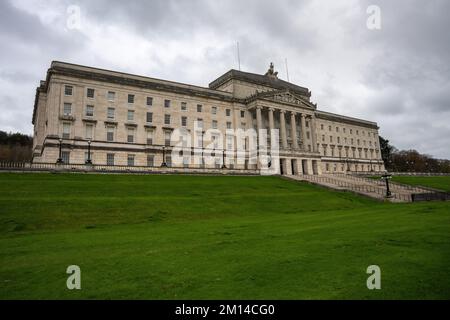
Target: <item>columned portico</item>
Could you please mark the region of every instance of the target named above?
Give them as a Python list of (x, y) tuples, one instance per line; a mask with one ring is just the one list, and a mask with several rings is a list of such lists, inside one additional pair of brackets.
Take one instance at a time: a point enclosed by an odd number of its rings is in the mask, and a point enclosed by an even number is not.
[(307, 150), (306, 143), (306, 116), (303, 112), (301, 115), (301, 126), (302, 142), (303, 150), (305, 151)]
[(297, 133), (296, 126), (296, 122), (295, 115), (297, 115), (293, 112), (291, 112), (291, 130), (292, 146), (294, 149), (298, 149)]
[(287, 137), (285, 121), (285, 115), (286, 111), (284, 110), (280, 110), (280, 125), (282, 145), (283, 149), (287, 149), (288, 148)]

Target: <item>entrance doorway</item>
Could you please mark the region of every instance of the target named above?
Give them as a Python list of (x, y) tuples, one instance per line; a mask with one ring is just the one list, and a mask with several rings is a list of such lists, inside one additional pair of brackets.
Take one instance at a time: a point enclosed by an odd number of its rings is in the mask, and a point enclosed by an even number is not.
[(298, 160), (293, 159), (289, 162), (291, 162), (291, 169), (292, 175), (296, 175), (298, 174), (296, 166), (297, 162), (296, 161)]
[(307, 162), (309, 161), (305, 160), (302, 160), (302, 174), (306, 174), (305, 175), (309, 174), (308, 169), (308, 164)]

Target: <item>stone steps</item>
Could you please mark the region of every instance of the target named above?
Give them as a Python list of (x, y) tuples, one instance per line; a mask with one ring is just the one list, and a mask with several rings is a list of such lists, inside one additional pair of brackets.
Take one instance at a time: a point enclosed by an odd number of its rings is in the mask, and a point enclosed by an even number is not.
[[(306, 181), (333, 189), (338, 190), (346, 190), (370, 197), (380, 200), (386, 200), (386, 186), (384, 181), (376, 180), (363, 177), (341, 174), (325, 174), (323, 175), (291, 175), (286, 177), (295, 180), (302, 181)], [(419, 193), (431, 193), (429, 189), (404, 185), (390, 182), (390, 189), (393, 197), (387, 199), (392, 202), (411, 202), (412, 200), (411, 195)]]

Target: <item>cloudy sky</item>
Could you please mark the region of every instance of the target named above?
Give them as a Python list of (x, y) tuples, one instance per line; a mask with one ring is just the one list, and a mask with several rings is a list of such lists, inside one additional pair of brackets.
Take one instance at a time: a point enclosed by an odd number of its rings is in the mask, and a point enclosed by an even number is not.
[[(31, 117), (36, 87), (53, 59), (204, 86), (231, 68), (238, 68), (236, 49), (236, 41), (240, 42), (241, 70), (263, 74), (272, 60), (282, 79), (286, 79), (285, 59), (288, 60), (290, 81), (311, 89), (313, 102), (317, 102), (319, 109), (375, 121), (379, 124), (381, 135), (387, 138), (400, 149), (414, 149), (442, 158), (450, 158), (450, 11), (450, 0), (421, 1), (409, 0), (385, 1), (369, 0), (310, 1), (216, 0), (149, 0), (145, 1), (95, 0), (62, 1), (2, 0), (0, 4), (0, 115), (0, 130), (32, 133)], [(381, 29), (369, 29), (366, 22), (373, 12), (367, 13), (367, 9), (371, 4), (380, 7)], [(75, 19), (73, 8), (80, 8), (80, 20)]]

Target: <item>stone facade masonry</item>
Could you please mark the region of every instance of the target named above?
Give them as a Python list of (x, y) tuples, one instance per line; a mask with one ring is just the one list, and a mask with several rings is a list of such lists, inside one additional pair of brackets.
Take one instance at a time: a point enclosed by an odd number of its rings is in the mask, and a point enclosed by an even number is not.
[[(85, 163), (89, 140), (92, 163), (105, 166), (113, 158), (113, 165), (160, 166), (172, 148), (165, 141), (175, 129), (184, 127), (192, 133), (195, 129), (194, 122), (202, 119), (204, 131), (217, 125), (217, 129), (224, 133), (229, 129), (280, 129), (280, 167), (283, 174), (319, 174), (324, 172), (371, 171), (384, 171), (378, 140), (378, 127), (376, 123), (317, 110), (317, 106), (309, 101), (311, 94), (308, 89), (280, 80), (270, 68), (266, 76), (232, 70), (211, 83), (207, 88), (54, 61), (47, 72), (47, 76), (37, 89), (33, 117), (34, 130), (33, 163), (55, 163), (58, 159), (60, 145), (64, 160), (74, 164)], [(236, 164), (232, 152), (226, 159), (226, 165), (236, 168), (257, 169), (257, 164)], [(184, 165), (195, 167), (194, 162)], [(204, 146), (212, 141), (203, 141)]]

